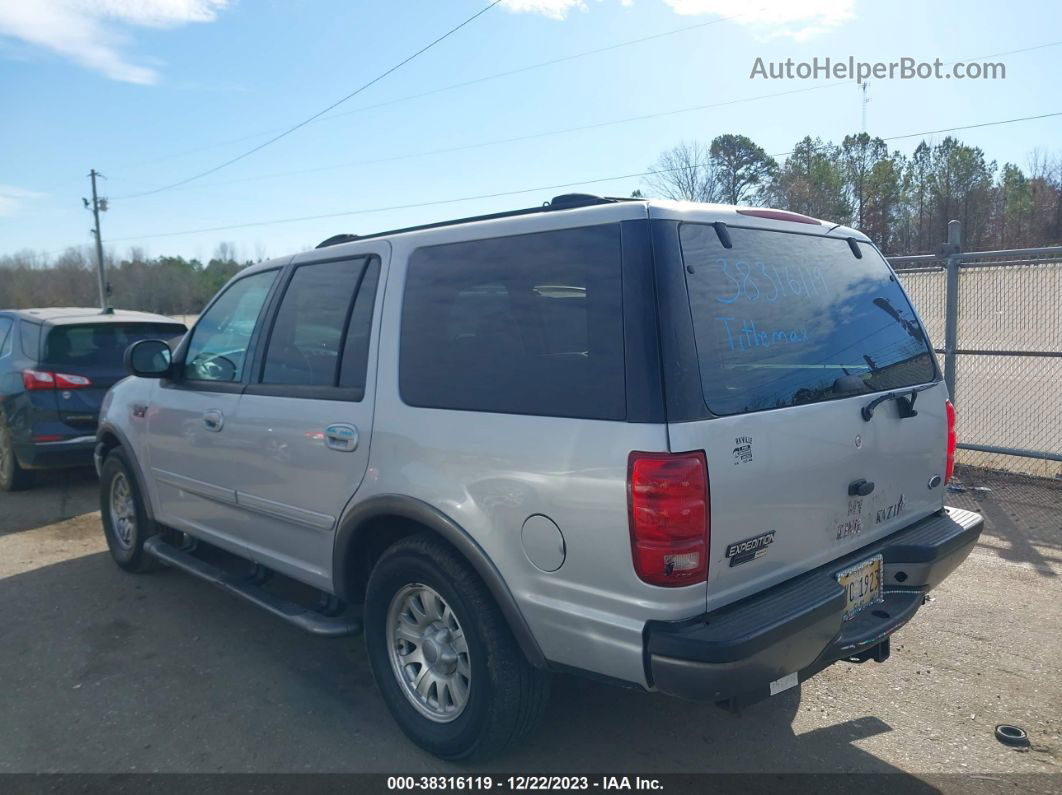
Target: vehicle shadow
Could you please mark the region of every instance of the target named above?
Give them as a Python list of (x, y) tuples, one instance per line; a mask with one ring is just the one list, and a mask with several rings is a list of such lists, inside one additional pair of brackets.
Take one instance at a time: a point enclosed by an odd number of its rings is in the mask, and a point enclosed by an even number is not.
[[(401, 735), (375, 689), (360, 638), (333, 640), (312, 637), (198, 580), (171, 571), (137, 577), (118, 570), (106, 553), (95, 553), (0, 579), (0, 681), (6, 683), (0, 694), (0, 772), (220, 772), (557, 773), (746, 772), (774, 773), (903, 772), (855, 745), (892, 727), (873, 715), (796, 733), (793, 724), (801, 705), (799, 687), (733, 716), (713, 706), (686, 702), (567, 676), (558, 677), (542, 728), (507, 756), (485, 765), (452, 766), (418, 750)], [(903, 791), (920, 791), (923, 783), (912, 777)]]
[(981, 547), (1008, 561), (1030, 564), (1041, 577), (1057, 578), (1062, 559), (1062, 481), (994, 471), (971, 467), (959, 467), (957, 471), (957, 484), (949, 487), (946, 504), (980, 513), (986, 518)]
[(0, 492), (0, 535), (28, 530), (73, 518), (99, 509), (98, 480), (93, 468), (78, 468), (35, 472), (35, 485), (24, 491), (8, 493)]

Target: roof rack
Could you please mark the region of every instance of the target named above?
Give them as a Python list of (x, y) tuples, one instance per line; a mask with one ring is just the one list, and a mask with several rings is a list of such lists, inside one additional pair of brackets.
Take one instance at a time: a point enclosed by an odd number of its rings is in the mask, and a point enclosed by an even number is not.
[(628, 201), (639, 201), (635, 198), (604, 197), (590, 194), (571, 193), (557, 196), (541, 206), (461, 218), (389, 230), (364, 235), (348, 234), (338, 234), (328, 238), (317, 245), (317, 249), (359, 240), (375, 238), (489, 220), (563, 210)]

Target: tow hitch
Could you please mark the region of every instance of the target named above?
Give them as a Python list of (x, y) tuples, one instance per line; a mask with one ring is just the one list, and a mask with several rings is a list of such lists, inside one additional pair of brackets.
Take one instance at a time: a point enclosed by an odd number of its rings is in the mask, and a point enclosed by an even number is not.
[(849, 657), (843, 658), (845, 662), (860, 664), (870, 660), (880, 663), (884, 662), (890, 657), (890, 638), (886, 638), (879, 643), (855, 655)]

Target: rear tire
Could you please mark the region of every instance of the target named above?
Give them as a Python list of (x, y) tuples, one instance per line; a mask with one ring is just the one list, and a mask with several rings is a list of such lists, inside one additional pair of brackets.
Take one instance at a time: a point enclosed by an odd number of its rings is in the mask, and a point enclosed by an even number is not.
[(33, 485), (35, 478), (35, 473), (20, 466), (14, 449), (12, 435), (4, 420), (0, 420), (0, 490), (7, 492), (13, 492), (28, 489)]
[(159, 532), (154, 522), (149, 519), (130, 463), (122, 448), (117, 447), (108, 454), (101, 469), (100, 482), (100, 494), (101, 514), (104, 532), (112, 557), (117, 565), (123, 569), (135, 573), (144, 573), (161, 569), (161, 561), (144, 551), (143, 546), (146, 540)]
[(496, 755), (531, 732), (543, 714), (548, 700), (549, 676), (527, 661), (487, 588), (471, 566), (445, 542), (428, 533), (404, 538), (386, 550), (369, 575), (365, 606), (365, 641), (374, 678), (388, 708), (405, 735), (424, 750), (451, 761), (473, 761)]

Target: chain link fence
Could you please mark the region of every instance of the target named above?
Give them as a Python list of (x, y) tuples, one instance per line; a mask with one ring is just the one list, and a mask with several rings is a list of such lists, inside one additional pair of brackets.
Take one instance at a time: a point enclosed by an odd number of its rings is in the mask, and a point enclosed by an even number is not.
[[(984, 252), (957, 253), (957, 238), (950, 252), (946, 247), (940, 256), (897, 257), (890, 260), (934, 341), (959, 416), (959, 463), (969, 466), (1050, 478), (1062, 478), (1062, 247)], [(947, 367), (949, 347), (953, 351), (951, 368)], [(955, 293), (949, 296), (949, 282)]]

